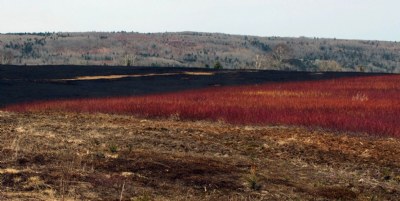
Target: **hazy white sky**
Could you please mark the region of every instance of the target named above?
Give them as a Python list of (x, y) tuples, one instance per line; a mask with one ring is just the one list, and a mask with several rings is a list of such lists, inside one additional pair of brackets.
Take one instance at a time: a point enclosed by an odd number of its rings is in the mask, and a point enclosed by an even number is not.
[(194, 31), (267, 36), (299, 36), (356, 39), (366, 39), (400, 41), (400, 0), (0, 0), (0, 32), (25, 32), (66, 31), (70, 32), (81, 31), (119, 31), (156, 32)]

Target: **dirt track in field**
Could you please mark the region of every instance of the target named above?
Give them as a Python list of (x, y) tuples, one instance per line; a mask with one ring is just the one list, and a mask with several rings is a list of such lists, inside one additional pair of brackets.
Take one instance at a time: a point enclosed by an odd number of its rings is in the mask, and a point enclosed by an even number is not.
[(152, 120), (123, 116), (96, 114), (19, 114), (0, 112), (0, 200), (120, 200), (122, 191), (122, 200), (369, 200), (396, 200), (400, 195), (400, 140), (387, 138), (372, 138), (361, 135), (338, 133), (321, 130), (310, 130), (305, 128), (274, 126), (263, 127), (233, 126), (222, 123), (180, 121), (176, 119)]

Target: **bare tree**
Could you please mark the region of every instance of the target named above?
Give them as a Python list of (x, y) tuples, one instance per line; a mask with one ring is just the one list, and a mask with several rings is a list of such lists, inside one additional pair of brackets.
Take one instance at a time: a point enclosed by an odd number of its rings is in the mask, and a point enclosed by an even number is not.
[(134, 66), (136, 61), (137, 55), (130, 55), (126, 54), (124, 58), (124, 64), (127, 66)]
[(281, 62), (285, 59), (287, 59), (289, 58), (291, 53), (291, 49), (285, 44), (282, 43), (277, 45), (273, 48), (272, 54), (273, 58), (278, 61)]
[(5, 51), (7, 52), (3, 52), (0, 57), (0, 59), (1, 63), (0, 64), (10, 64), (13, 62), (14, 58), (14, 56), (12, 52), (10, 51)]

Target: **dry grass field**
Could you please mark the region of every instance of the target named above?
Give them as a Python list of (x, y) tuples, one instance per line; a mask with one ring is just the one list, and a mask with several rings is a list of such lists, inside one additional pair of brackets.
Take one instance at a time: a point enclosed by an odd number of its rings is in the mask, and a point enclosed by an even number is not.
[(20, 113), (0, 112), (0, 200), (248, 200), (397, 200), (400, 196), (400, 140), (391, 138), (376, 138), (343, 132), (340, 133), (299, 127), (271, 126), (258, 127), (254, 126), (235, 126), (221, 122), (185, 121), (174, 119), (146, 119), (129, 116), (97, 114), (55, 113)]

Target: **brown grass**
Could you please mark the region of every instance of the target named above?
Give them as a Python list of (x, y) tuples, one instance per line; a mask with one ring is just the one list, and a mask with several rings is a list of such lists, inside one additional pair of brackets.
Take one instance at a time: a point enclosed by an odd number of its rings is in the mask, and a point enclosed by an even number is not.
[[(400, 195), (400, 157), (400, 140), (388, 138), (375, 138), (294, 127), (271, 127), (233, 126), (222, 123), (196, 122), (180, 122), (172, 119), (156, 120), (140, 119), (128, 116), (65, 113), (61, 114), (20, 114), (0, 112), (0, 200), (119, 200), (122, 193), (122, 200), (314, 200), (396, 200)], [(256, 182), (253, 188), (249, 183), (249, 178)], [(111, 151), (109, 146), (115, 146), (117, 151)]]

